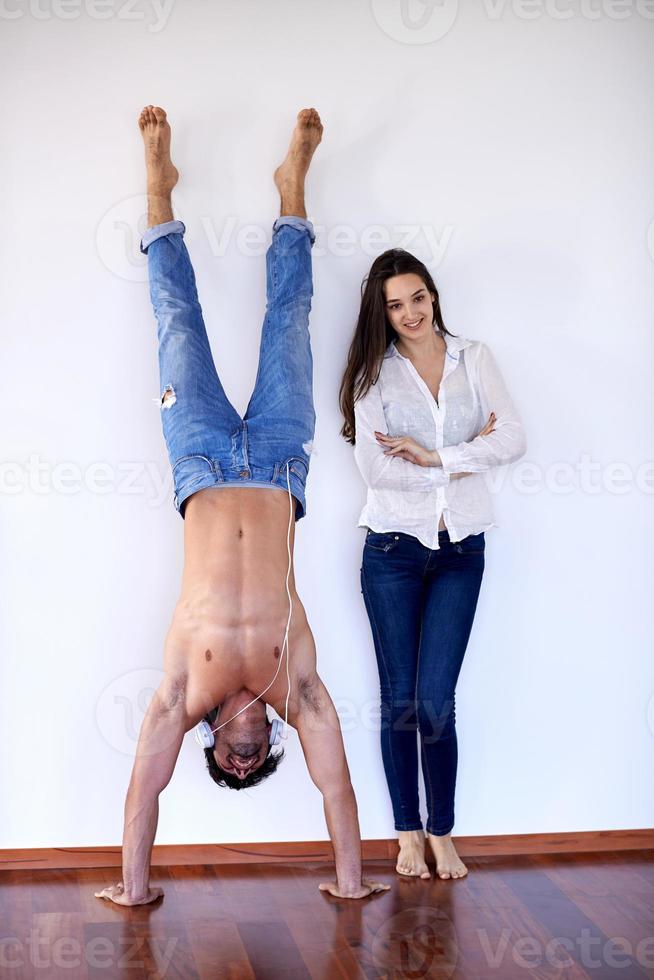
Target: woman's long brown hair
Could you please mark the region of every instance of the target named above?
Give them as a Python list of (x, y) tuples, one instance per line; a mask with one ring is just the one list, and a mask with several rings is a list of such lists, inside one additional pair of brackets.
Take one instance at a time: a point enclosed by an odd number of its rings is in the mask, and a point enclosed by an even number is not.
[(445, 327), (440, 308), (439, 295), (432, 277), (424, 263), (407, 251), (398, 248), (387, 250), (375, 259), (367, 276), (363, 281), (360, 311), (354, 335), (349, 349), (346, 368), (341, 384), (339, 395), (340, 408), (345, 420), (340, 433), (349, 442), (355, 445), (354, 403), (364, 396), (379, 377), (383, 356), (388, 346), (398, 336), (387, 318), (384, 282), (391, 277), (413, 272), (422, 279), (426, 288), (435, 298), (433, 302), (433, 323), (441, 332), (453, 336)]

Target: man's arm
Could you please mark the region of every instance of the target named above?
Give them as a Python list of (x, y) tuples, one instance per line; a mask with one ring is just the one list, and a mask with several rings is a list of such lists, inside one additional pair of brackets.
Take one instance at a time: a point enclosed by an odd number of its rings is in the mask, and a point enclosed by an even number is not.
[(294, 726), (297, 730), (311, 779), (323, 795), (325, 817), (335, 856), (337, 883), (324, 883), (319, 887), (338, 897), (362, 898), (391, 886), (362, 880), (361, 871), (361, 844), (356, 801), (350, 779), (338, 716), (328, 693), (317, 672), (299, 681), (299, 708), (293, 719)]
[(178, 757), (184, 735), (188, 728), (185, 701), (185, 677), (166, 678), (157, 690), (149, 706), (141, 726), (136, 757), (126, 798), (122, 856), (123, 866), (123, 882), (96, 893), (96, 897), (109, 898), (117, 904), (126, 905), (146, 904), (163, 894), (161, 889), (150, 889), (149, 880), (151, 853), (158, 821), (158, 797), (170, 780)]

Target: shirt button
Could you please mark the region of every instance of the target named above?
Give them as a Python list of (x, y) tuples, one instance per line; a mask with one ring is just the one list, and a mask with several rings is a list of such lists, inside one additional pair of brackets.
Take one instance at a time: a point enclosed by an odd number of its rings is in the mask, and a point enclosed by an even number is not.
[(249, 474), (250, 473), (246, 470), (244, 470), (240, 472), (239, 476), (242, 478), (247, 478)]

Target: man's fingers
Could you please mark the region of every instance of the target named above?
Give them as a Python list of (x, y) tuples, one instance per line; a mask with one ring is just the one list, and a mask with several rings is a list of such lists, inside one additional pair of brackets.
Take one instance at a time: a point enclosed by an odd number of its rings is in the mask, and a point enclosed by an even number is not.
[(107, 886), (98, 892), (94, 893), (94, 896), (100, 898), (113, 898), (114, 895), (122, 893), (124, 887), (122, 883), (120, 883), (115, 885)]
[(370, 888), (372, 894), (373, 893), (389, 890), (391, 886), (388, 884), (383, 883), (374, 881), (369, 881), (365, 880), (363, 883), (365, 887)]

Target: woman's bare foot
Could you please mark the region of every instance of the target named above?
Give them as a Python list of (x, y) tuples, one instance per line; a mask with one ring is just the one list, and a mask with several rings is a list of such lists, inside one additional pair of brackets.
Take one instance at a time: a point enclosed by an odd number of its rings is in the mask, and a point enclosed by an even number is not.
[(438, 876), (442, 879), (461, 878), (468, 874), (468, 869), (458, 856), (450, 834), (439, 836), (428, 834), (428, 840), (436, 861)]
[(281, 215), (294, 215), (306, 218), (306, 212), (304, 206), (304, 182), (314, 153), (322, 138), (323, 126), (316, 109), (302, 109), (298, 114), (289, 149), (284, 161), (275, 171), (274, 178), (281, 200)]
[(417, 831), (398, 831), (398, 838), (400, 847), (396, 867), (396, 871), (400, 874), (413, 877), (431, 878), (425, 859), (425, 838), (422, 830)]
[(142, 110), (139, 119), (139, 125), (144, 141), (147, 178), (147, 189), (150, 226), (173, 219), (170, 197), (172, 191), (178, 180), (179, 174), (170, 157), (171, 128), (167, 120), (166, 113), (162, 108), (149, 105)]

